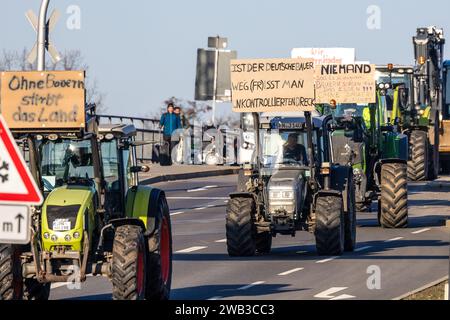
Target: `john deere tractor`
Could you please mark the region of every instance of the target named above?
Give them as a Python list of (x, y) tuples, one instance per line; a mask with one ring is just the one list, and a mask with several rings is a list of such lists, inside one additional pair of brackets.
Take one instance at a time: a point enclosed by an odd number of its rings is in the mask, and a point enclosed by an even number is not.
[(271, 250), (272, 238), (279, 234), (295, 236), (296, 232), (302, 230), (314, 233), (317, 252), (321, 255), (339, 255), (346, 251), (353, 251), (356, 241), (356, 219), (354, 186), (352, 168), (346, 164), (335, 164), (330, 160), (327, 123), (330, 119), (317, 114), (313, 116), (310, 112), (288, 113), (249, 113), (243, 115), (244, 148), (255, 151), (243, 166), (239, 179), (238, 192), (231, 194), (227, 208), (226, 221), (227, 248), (230, 256), (251, 256), (257, 253), (266, 254)]
[(332, 104), (322, 107), (321, 111), (327, 114), (332, 114), (333, 118), (328, 127), (331, 150), (331, 162), (340, 164), (352, 166), (353, 170), (356, 194), (356, 209), (363, 211), (370, 210), (372, 201), (378, 201), (378, 219), (381, 226), (388, 228), (399, 228), (407, 226), (408, 213), (407, 204), (407, 165), (408, 153), (407, 136), (398, 132), (396, 126), (391, 124), (386, 112), (387, 99), (386, 92), (393, 85), (389, 82), (384, 83), (380, 82), (377, 85), (377, 96), (376, 103), (367, 105), (351, 104)]
[(170, 294), (172, 265), (172, 246), (170, 214), (164, 191), (148, 186), (139, 185), (138, 172), (148, 171), (149, 167), (136, 165), (135, 147), (143, 143), (135, 140), (136, 130), (133, 125), (100, 125), (95, 113), (95, 106), (86, 107), (87, 118), (86, 126), (78, 130), (18, 130), (13, 132), (16, 140), (28, 159), (30, 168), (45, 197), (44, 205), (32, 208), (31, 242), (27, 245), (0, 245), (0, 296), (4, 299), (49, 299), (50, 284), (56, 282), (84, 282), (88, 274), (105, 276), (112, 281), (112, 298), (117, 299), (168, 299)]

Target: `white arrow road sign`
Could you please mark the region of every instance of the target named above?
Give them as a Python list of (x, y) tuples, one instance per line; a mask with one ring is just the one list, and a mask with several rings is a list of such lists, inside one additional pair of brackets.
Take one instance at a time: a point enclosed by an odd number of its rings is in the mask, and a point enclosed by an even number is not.
[(30, 215), (28, 206), (18, 205), (0, 205), (0, 243), (8, 243), (25, 244), (29, 243), (30, 239)]
[(335, 294), (340, 291), (342, 291), (346, 289), (348, 289), (348, 287), (333, 287), (331, 288), (326, 290), (319, 293), (314, 296), (315, 298), (319, 298), (333, 300), (339, 300), (346, 299), (355, 298), (355, 296), (344, 294), (343, 294), (336, 296)]

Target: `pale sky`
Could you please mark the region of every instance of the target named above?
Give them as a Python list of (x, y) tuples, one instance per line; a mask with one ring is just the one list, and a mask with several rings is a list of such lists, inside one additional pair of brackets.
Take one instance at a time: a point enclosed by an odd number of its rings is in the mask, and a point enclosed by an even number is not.
[[(164, 100), (172, 96), (193, 100), (194, 92), (197, 48), (205, 48), (208, 36), (222, 35), (229, 38), (229, 48), (238, 51), (239, 58), (256, 58), (289, 57), (292, 47), (356, 47), (357, 59), (377, 63), (413, 63), (412, 37), (418, 27), (437, 25), (450, 33), (450, 2), (442, 0), (413, 1), (409, 0), (317, 0), (313, 1), (277, 0), (231, 0), (225, 1), (203, 0), (125, 0), (51, 0), (50, 10), (57, 8), (63, 13), (51, 37), (59, 51), (80, 49), (90, 67), (89, 76), (96, 79), (101, 90), (107, 94), (106, 103), (110, 114), (142, 116), (157, 112), (161, 107)], [(0, 50), (21, 50), (25, 47), (31, 48), (37, 38), (24, 15), (29, 8), (38, 13), (41, 0), (0, 0)], [(66, 25), (69, 15), (65, 12), (70, 5), (77, 5), (81, 10), (81, 29), (69, 30)], [(380, 10), (380, 29), (369, 29), (367, 9), (372, 5), (378, 6)], [(229, 111), (229, 104), (221, 104), (218, 108)]]

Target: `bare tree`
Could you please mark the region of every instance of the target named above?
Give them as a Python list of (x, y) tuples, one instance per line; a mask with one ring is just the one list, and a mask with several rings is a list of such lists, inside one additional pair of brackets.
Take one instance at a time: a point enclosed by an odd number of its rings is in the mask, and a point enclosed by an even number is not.
[[(89, 68), (80, 50), (70, 50), (65, 52), (61, 55), (62, 59), (58, 62), (54, 63), (49, 59), (46, 60), (46, 70), (86, 70), (86, 101), (89, 103), (95, 103), (97, 106), (97, 112), (100, 113), (105, 112), (107, 108), (104, 102), (105, 98), (105, 94), (100, 90), (97, 79), (89, 77)], [(28, 51), (25, 47), (21, 52), (15, 51), (8, 51), (4, 50), (0, 57), (0, 71), (29, 71), (36, 70), (36, 64), (30, 64), (27, 59), (28, 55)]]

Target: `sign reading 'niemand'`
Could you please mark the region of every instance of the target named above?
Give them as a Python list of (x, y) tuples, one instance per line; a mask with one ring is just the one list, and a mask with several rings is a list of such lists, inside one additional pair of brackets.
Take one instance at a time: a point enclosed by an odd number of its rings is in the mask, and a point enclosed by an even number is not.
[(46, 71), (44, 72), (32, 71), (30, 72), (2, 72), (1, 77), (0, 100), (0, 112), (3, 116), (10, 129), (77, 129), (85, 126), (85, 75), (83, 71)]
[(367, 104), (376, 102), (375, 65), (369, 64), (348, 64), (336, 65), (333, 64), (329, 65), (317, 65), (315, 69), (315, 77), (316, 103), (329, 103), (332, 99), (339, 103), (354, 103)]
[(234, 112), (268, 112), (275, 111), (279, 112), (290, 111), (310, 111), (314, 110), (314, 67), (312, 59), (252, 59), (250, 60), (231, 60), (231, 67), (232, 97)]

